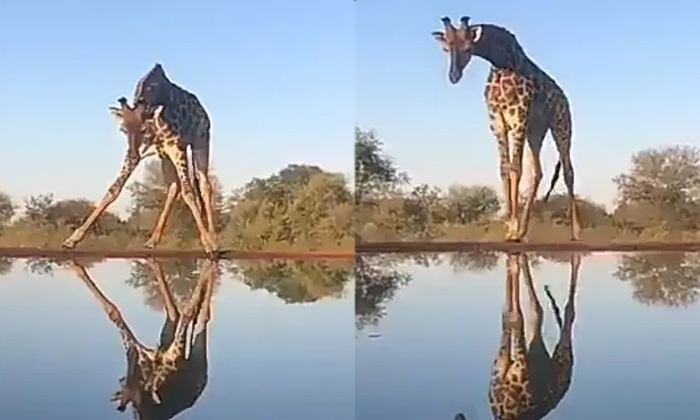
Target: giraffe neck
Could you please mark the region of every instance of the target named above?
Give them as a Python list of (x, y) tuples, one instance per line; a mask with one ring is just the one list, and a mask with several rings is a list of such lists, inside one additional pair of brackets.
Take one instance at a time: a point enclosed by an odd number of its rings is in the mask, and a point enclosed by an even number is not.
[(482, 58), (487, 61), (496, 69), (505, 69), (512, 70), (523, 76), (529, 76), (534, 75), (540, 72), (538, 66), (527, 56), (522, 47), (513, 34), (504, 28), (495, 25), (487, 24), (481, 24), (482, 34), (481, 38), (474, 46), (474, 55)]

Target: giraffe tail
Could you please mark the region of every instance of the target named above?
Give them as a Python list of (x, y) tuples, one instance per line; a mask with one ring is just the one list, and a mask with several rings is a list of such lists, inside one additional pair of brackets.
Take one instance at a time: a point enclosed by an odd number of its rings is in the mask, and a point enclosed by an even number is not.
[(559, 327), (562, 328), (563, 323), (562, 320), (561, 313), (560, 309), (549, 288), (546, 284), (544, 288), (544, 289), (547, 296), (550, 302), (550, 304), (554, 313), (556, 321)]
[(555, 187), (560, 175), (562, 165), (560, 160), (556, 164), (554, 173), (551, 181), (550, 184), (549, 190), (547, 192), (544, 196), (542, 200), (543, 203), (546, 203), (548, 200)]

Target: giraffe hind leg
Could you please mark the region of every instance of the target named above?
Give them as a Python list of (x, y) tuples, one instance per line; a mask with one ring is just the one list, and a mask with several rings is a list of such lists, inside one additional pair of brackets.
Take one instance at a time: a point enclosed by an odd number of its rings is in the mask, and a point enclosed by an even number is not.
[(569, 205), (569, 214), (571, 226), (571, 239), (577, 242), (580, 238), (580, 233), (581, 229), (574, 187), (575, 181), (573, 165), (570, 152), (572, 135), (572, 127), (570, 111), (567, 104), (562, 103), (556, 111), (554, 119), (554, 123), (551, 128), (552, 133), (559, 155), (559, 162), (563, 171), (563, 175), (567, 190)]
[(574, 253), (571, 260), (571, 274), (567, 302), (565, 308), (565, 314), (559, 340), (555, 348), (552, 359), (557, 371), (557, 388), (558, 398), (561, 399), (568, 390), (570, 386), (574, 360), (572, 336), (572, 332), (575, 315), (575, 296), (577, 287), (580, 264), (580, 256)]
[(548, 129), (548, 125), (541, 121), (535, 119), (528, 125), (527, 150), (529, 151), (528, 156), (532, 169), (530, 183), (527, 188), (527, 193), (520, 220), (520, 228), (518, 232), (518, 238), (523, 239), (528, 233), (532, 210), (543, 175), (542, 173), (540, 153), (543, 141)]
[(192, 214), (200, 234), (200, 239), (206, 253), (211, 257), (215, 257), (218, 250), (218, 246), (214, 239), (204, 224), (202, 217), (193, 189), (188, 168), (186, 151), (182, 148), (170, 145), (165, 148), (166, 153), (173, 163), (176, 169), (182, 190), (182, 196), (189, 209)]

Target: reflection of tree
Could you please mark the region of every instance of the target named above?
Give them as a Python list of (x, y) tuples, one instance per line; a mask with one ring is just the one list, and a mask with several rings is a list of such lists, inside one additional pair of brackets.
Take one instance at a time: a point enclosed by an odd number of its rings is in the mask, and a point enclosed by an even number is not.
[(25, 263), (25, 269), (32, 274), (40, 276), (53, 276), (55, 269), (62, 268), (68, 268), (72, 266), (72, 261), (76, 262), (87, 269), (104, 260), (98, 257), (90, 257), (80, 256), (82, 257), (77, 257), (72, 260), (64, 259), (36, 258), (28, 258)]
[(386, 258), (387, 261), (391, 260), (394, 264), (403, 263), (410, 263), (424, 267), (428, 268), (434, 266), (439, 266), (442, 262), (442, 255), (439, 253), (425, 253), (408, 254), (400, 255), (396, 255)]
[(346, 262), (316, 261), (266, 260), (264, 261), (242, 260), (229, 265), (229, 270), (233, 275), (237, 276), (252, 289), (263, 289), (273, 294), (286, 303), (310, 303), (326, 297), (337, 298), (341, 296), (345, 286), (352, 277), (352, 264)]
[(13, 268), (14, 260), (10, 258), (0, 257), (0, 276), (3, 276), (9, 274)]
[(623, 255), (613, 276), (622, 281), (630, 282), (634, 290), (633, 297), (640, 302), (650, 305), (664, 305), (674, 307), (681, 307), (691, 305), (697, 301), (700, 290), (700, 258), (697, 254), (685, 253), (666, 254), (661, 253), (657, 254), (645, 254)]
[(459, 252), (449, 254), (449, 262), (455, 273), (472, 272), (481, 272), (490, 271), (494, 269), (498, 263), (500, 257), (498, 253), (494, 252), (477, 251), (475, 252)]
[[(199, 278), (200, 278), (202, 265), (197, 259), (164, 259), (158, 261), (159, 266), (163, 268), (165, 278), (172, 293), (173, 297), (178, 304), (185, 302), (192, 294)], [(158, 288), (158, 283), (154, 272), (146, 261), (137, 260), (132, 262), (130, 276), (126, 281), (126, 284), (135, 288), (142, 288), (144, 292), (146, 304), (156, 310), (161, 310), (163, 307), (162, 295)], [(219, 281), (219, 276), (221, 271), (220, 266), (215, 267), (217, 279), (213, 289), (215, 294)]]
[(385, 305), (392, 299), (399, 288), (408, 284), (412, 278), (409, 273), (401, 272), (394, 269), (396, 261), (387, 256), (379, 255), (370, 257), (357, 255), (355, 262), (355, 276), (356, 280), (355, 307), (356, 329), (361, 330), (368, 325), (376, 325), (386, 312)]

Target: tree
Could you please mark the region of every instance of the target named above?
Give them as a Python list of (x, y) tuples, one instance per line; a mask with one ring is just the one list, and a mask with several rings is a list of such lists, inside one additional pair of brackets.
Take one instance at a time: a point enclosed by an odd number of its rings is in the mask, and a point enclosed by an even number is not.
[[(163, 176), (160, 161), (150, 161), (145, 167), (145, 173), (142, 180), (131, 183), (127, 188), (131, 196), (131, 206), (127, 223), (133, 232), (137, 232), (144, 237), (149, 236), (152, 232), (163, 209), (166, 200), (169, 184)], [(174, 238), (175, 242), (181, 245), (191, 240), (199, 238), (199, 232), (189, 209), (180, 195), (176, 198), (167, 225), (164, 236)], [(228, 221), (224, 209), (224, 199), (222, 186), (215, 174), (210, 174), (210, 179), (212, 183), (216, 231), (221, 231)]]
[(700, 224), (700, 150), (690, 146), (675, 146), (658, 149), (645, 149), (632, 156), (629, 173), (619, 175), (613, 179), (618, 188), (618, 208), (623, 208), (628, 214), (631, 210), (636, 213), (636, 219), (640, 220), (640, 210), (653, 210), (646, 219), (646, 223), (667, 224), (670, 228), (683, 229), (697, 228)]
[[(545, 221), (551, 222), (558, 225), (570, 226), (571, 222), (569, 215), (569, 198), (567, 194), (553, 194), (547, 202), (537, 201), (533, 209), (533, 216)], [(587, 199), (577, 196), (576, 200), (580, 223), (582, 228), (590, 228), (613, 225), (613, 216), (608, 213), (604, 206)]]
[[(64, 227), (72, 230), (80, 226), (86, 217), (94, 210), (95, 206), (91, 201), (80, 198), (55, 201), (53, 194), (43, 194), (36, 196), (30, 196), (25, 203), (25, 211), (23, 217), (17, 222), (35, 229), (46, 229), (55, 230)], [(109, 235), (123, 228), (124, 224), (118, 216), (106, 210), (101, 216), (91, 227), (89, 233), (96, 235)]]
[(494, 188), (488, 186), (478, 185), (468, 186), (453, 184), (447, 190), (446, 199), (448, 211), (448, 219), (451, 223), (455, 223), (465, 225), (474, 222), (488, 220), (494, 218), (500, 210), (501, 204), (497, 193)]
[(352, 194), (349, 189), (345, 177), (341, 174), (327, 172), (316, 166), (302, 165), (289, 165), (276, 174), (264, 179), (255, 178), (239, 190), (234, 192), (228, 203), (230, 207), (230, 222), (224, 235), (228, 243), (243, 249), (261, 249), (271, 244), (275, 244), (308, 249), (316, 249), (324, 246), (338, 246), (352, 240), (353, 210)]
[(420, 184), (412, 189), (408, 196), (404, 200), (404, 211), (406, 216), (410, 231), (417, 234), (422, 238), (430, 238), (440, 234), (439, 225), (443, 223), (447, 220), (446, 211), (439, 188), (430, 186), (426, 184)]
[(0, 231), (9, 224), (12, 218), (15, 214), (15, 207), (9, 195), (0, 191)]
[(355, 202), (359, 203), (367, 199), (380, 197), (407, 183), (409, 179), (407, 174), (398, 170), (391, 158), (384, 153), (383, 149), (384, 145), (373, 130), (363, 131), (355, 126)]

